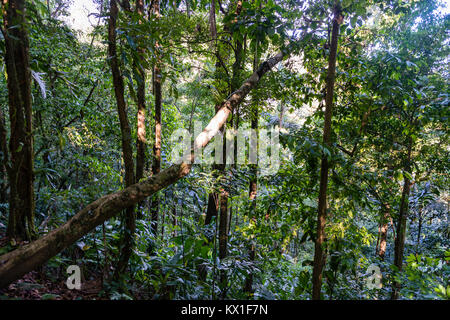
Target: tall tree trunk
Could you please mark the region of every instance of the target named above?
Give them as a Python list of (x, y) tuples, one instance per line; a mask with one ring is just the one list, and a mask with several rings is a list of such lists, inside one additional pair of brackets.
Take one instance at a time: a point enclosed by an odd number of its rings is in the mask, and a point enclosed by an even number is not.
[[(220, 188), (219, 207), (219, 224), (218, 228), (219, 244), (219, 258), (222, 264), (227, 255), (228, 235), (228, 223), (229, 219), (228, 210), (228, 203), (229, 193), (227, 189), (228, 187), (224, 185)], [(221, 129), (224, 141), (223, 148), (223, 164), (218, 166), (220, 171), (224, 176), (226, 165), (226, 123)], [(225, 299), (226, 295), (227, 287), (227, 273), (225, 270), (221, 270), (220, 275), (221, 295), (221, 299)], [(225, 177), (223, 177), (222, 179), (225, 185), (226, 184)]]
[[(219, 236), (219, 258), (221, 261), (225, 259), (227, 255), (228, 238), (228, 234), (230, 219), (228, 204), (229, 192), (225, 185), (220, 192), (220, 213)], [(243, 45), (240, 41), (236, 41), (234, 51), (235, 61), (232, 67), (232, 72), (231, 85), (229, 94), (231, 94), (238, 89), (242, 63), (243, 59), (242, 58)], [(220, 281), (222, 288), (221, 298), (225, 299), (227, 291), (227, 272), (222, 269), (220, 276)], [(223, 156), (223, 165), (219, 168), (224, 174), (227, 162), (226, 135), (226, 126), (224, 126), (222, 131), (224, 139)], [(235, 22), (237, 22), (237, 18), (240, 14), (242, 9), (242, 1), (238, 0), (236, 5), (235, 12), (236, 18)], [(224, 30), (229, 33), (229, 25), (225, 25)], [(220, 54), (218, 50), (216, 56)], [(211, 2), (214, 3), (214, 0)]]
[[(135, 65), (138, 70), (137, 89), (137, 105), (138, 109), (137, 122), (137, 142), (136, 165), (136, 182), (143, 178), (146, 159), (146, 103), (145, 99), (146, 79), (146, 74), (144, 69), (138, 60)], [(140, 16), (144, 17), (144, 0), (136, 0), (136, 11)], [(145, 51), (141, 46), (139, 46), (138, 51), (139, 55), (143, 58)]]
[[(8, 200), (7, 187), (8, 173), (9, 168), (10, 170), (9, 163), (9, 154), (7, 144), (8, 144), (7, 139), (7, 131), (5, 123), (5, 120), (3, 112), (0, 107), (0, 150), (2, 154), (2, 158), (0, 163), (1, 173), (0, 177), (2, 180), (0, 187), (0, 202), (5, 204)], [(7, 211), (2, 208), (0, 213), (6, 215)]]
[[(120, 124), (123, 156), (125, 169), (125, 186), (128, 187), (134, 184), (135, 180), (131, 132), (127, 114), (127, 108), (124, 93), (124, 84), (122, 75), (120, 71), (119, 63), (117, 55), (116, 38), (116, 28), (117, 24), (118, 8), (116, 0), (110, 0), (110, 15), (108, 31), (108, 36), (109, 44), (108, 48), (109, 52), (109, 59), (112, 73), (115, 97), (117, 104)], [(133, 246), (133, 238), (135, 230), (135, 225), (134, 206), (126, 207), (125, 218), (125, 225), (121, 251), (117, 267), (115, 271), (115, 277), (117, 278), (126, 270)]]
[[(162, 128), (161, 117), (162, 102), (161, 71), (160, 56), (158, 52), (159, 46), (156, 42), (156, 61), (153, 72), (153, 89), (155, 100), (155, 114), (154, 118), (155, 122), (155, 137), (153, 149), (153, 159), (152, 172), (154, 176), (159, 173), (161, 169), (161, 132)], [(151, 215), (152, 217), (152, 225), (153, 235), (157, 236), (159, 212), (159, 199), (158, 194), (154, 194), (152, 201)], [(153, 13), (158, 20), (160, 17), (160, 0), (154, 0), (153, 5)]]
[[(224, 125), (232, 112), (245, 98), (252, 89), (259, 83), (260, 79), (285, 57), (293, 48), (292, 44), (261, 64), (257, 71), (250, 76), (227, 100), (223, 102), (220, 109), (200, 135), (196, 137), (189, 161), (174, 165), (147, 179), (124, 189), (104, 196), (89, 204), (63, 225), (41, 238), (15, 250), (0, 256), (0, 288), (4, 287), (47, 261), (107, 220), (115, 216), (123, 210), (132, 206), (159, 191), (173, 184), (184, 177), (190, 172), (192, 164), (195, 159), (194, 154), (204, 148)], [(305, 32), (301, 40), (304, 41)]]
[[(394, 264), (397, 268), (399, 273), (401, 273), (403, 264), (403, 258), (406, 236), (406, 232), (407, 220), (409, 209), (409, 199), (411, 184), (411, 182), (407, 175), (404, 175), (404, 181), (400, 205), (399, 211), (399, 215), (397, 225), (397, 235), (395, 239), (394, 258)], [(393, 280), (393, 288), (391, 296), (391, 299), (394, 300), (398, 299), (401, 286), (400, 282)], [(411, 166), (411, 158), (412, 142), (410, 139), (408, 147), (406, 163), (405, 167), (405, 171), (410, 172)]]
[[(220, 192), (214, 191), (211, 192), (208, 197), (208, 203), (205, 221), (205, 225), (210, 224), (213, 218), (216, 217), (215, 227), (219, 234), (219, 260), (225, 258), (226, 254), (226, 246), (227, 236), (226, 227), (228, 218), (227, 209), (228, 196), (225, 190), (221, 187)], [(215, 69), (216, 67), (215, 75), (217, 81), (218, 76), (218, 70), (221, 66), (219, 61), (220, 57), (219, 46), (217, 39), (216, 10), (215, 0), (211, 0), (209, 15), (209, 26), (210, 36), (213, 41), (211, 43), (212, 50), (215, 50), (216, 60)], [(214, 176), (217, 177), (217, 175), (224, 172), (225, 168), (226, 153), (225, 144), (223, 150), (223, 164), (213, 164)], [(220, 272), (220, 284), (223, 289), (226, 285), (226, 276), (224, 272)], [(206, 280), (206, 270), (203, 265), (199, 267), (199, 274), (201, 279)], [(217, 115), (221, 108), (220, 104), (215, 104), (215, 111)], [(225, 125), (220, 130), (225, 142)], [(223, 294), (226, 291), (222, 290), (222, 298), (224, 298)], [(217, 236), (215, 231), (214, 236), (215, 238)], [(212, 240), (210, 237), (207, 242)], [(219, 215), (219, 221), (216, 220)]]
[[(211, 44), (216, 53), (216, 59), (219, 60), (218, 55), (220, 54), (218, 51), (217, 34), (216, 17), (215, 0), (211, 0), (210, 6), (209, 19), (210, 35), (212, 40)], [(205, 224), (208, 225), (211, 221), (213, 217), (217, 217), (219, 209), (219, 193), (214, 191), (209, 194), (208, 199), (208, 203)], [(221, 170), (221, 166), (213, 163), (213, 170)], [(215, 105), (215, 111), (216, 113), (220, 110), (220, 105)], [(217, 69), (221, 66), (217, 60), (216, 62), (216, 75), (217, 73)]]
[(10, 158), (11, 165), (9, 170), (10, 198), (9, 203), (10, 209), (7, 233), (9, 238), (19, 240), (31, 240), (34, 236), (34, 213), (35, 205), (33, 184), (34, 180), (33, 165), (33, 138), (32, 117), (31, 72), (29, 64), (29, 41), (26, 29), (25, 0), (3, 0), (2, 5), (4, 21), (5, 55), (6, 70), (8, 75), (7, 83), (8, 89), (10, 124), (11, 131), (9, 144)]
[[(329, 164), (327, 156), (324, 154), (322, 157), (318, 208), (317, 231), (316, 237), (313, 272), (313, 289), (312, 298), (320, 301), (321, 297), (322, 273), (326, 258), (324, 252), (325, 228), (327, 213), (327, 197), (328, 175)], [(323, 143), (327, 148), (331, 148), (331, 126), (333, 103), (335, 76), (339, 29), (342, 22), (341, 8), (337, 4), (334, 9), (334, 17), (333, 22), (328, 71), (326, 87), (326, 104), (323, 139)]]
[[(257, 172), (258, 168), (257, 164), (250, 164), (250, 170), (249, 193), (249, 221), (256, 221), (256, 208), (257, 186)], [(251, 129), (257, 132), (259, 124), (258, 121), (259, 116), (257, 100), (253, 94), (253, 104), (251, 112)], [(251, 294), (253, 291), (253, 273), (249, 273), (249, 274), (246, 278), (244, 286), (244, 292)], [(249, 259), (252, 263), (254, 261), (256, 254), (256, 248), (254, 239), (251, 239), (249, 251)], [(259, 46), (257, 43), (256, 47), (253, 64), (253, 68), (255, 71), (259, 63)], [(258, 150), (258, 146), (257, 141), (251, 140), (251, 143), (255, 143), (254, 145), (250, 144), (250, 148)]]
[[(256, 218), (256, 208), (257, 186), (257, 165), (251, 165), (251, 171), (250, 176), (251, 176), (249, 184), (249, 220), (255, 222)], [(253, 273), (249, 273), (246, 279), (244, 287), (244, 292), (251, 294), (253, 291)], [(254, 261), (256, 254), (256, 248), (254, 239), (252, 239), (250, 244), (249, 253), (249, 259), (252, 263)], [(258, 126), (258, 113), (256, 108), (253, 109), (254, 113), (253, 118), (251, 124), (251, 129), (257, 130)], [(256, 148), (258, 146), (253, 146)]]

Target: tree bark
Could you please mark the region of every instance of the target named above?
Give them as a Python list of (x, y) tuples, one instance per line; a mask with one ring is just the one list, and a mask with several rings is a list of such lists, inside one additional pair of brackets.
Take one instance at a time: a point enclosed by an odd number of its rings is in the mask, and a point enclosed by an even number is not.
[[(117, 24), (118, 8), (116, 0), (110, 0), (110, 15), (108, 31), (108, 37), (109, 43), (108, 50), (113, 80), (114, 91), (117, 104), (120, 124), (123, 156), (125, 169), (125, 186), (128, 187), (135, 183), (132, 143), (131, 145), (132, 137), (127, 112), (127, 107), (124, 95), (124, 84), (122, 75), (120, 71), (119, 63), (117, 55), (116, 38), (116, 28)], [(125, 217), (125, 225), (123, 238), (121, 252), (115, 274), (116, 278), (125, 271), (132, 252), (133, 244), (133, 238), (135, 230), (135, 223), (134, 206), (130, 206), (126, 208)]]
[[(137, 79), (137, 105), (138, 109), (137, 122), (137, 138), (136, 171), (136, 182), (143, 178), (146, 158), (146, 112), (147, 114), (146, 105), (145, 95), (146, 83), (146, 74), (144, 69), (138, 61), (136, 64), (139, 79)], [(136, 12), (143, 17), (144, 15), (144, 0), (136, 0)], [(138, 51), (141, 58), (144, 54), (144, 49), (140, 45)]]
[[(215, 8), (215, 0), (211, 0), (209, 15), (209, 27), (210, 35), (212, 40), (211, 44), (216, 53), (216, 79), (217, 77), (217, 70), (221, 64), (218, 61), (220, 52), (219, 54), (217, 39), (216, 11)], [(219, 192), (214, 191), (209, 194), (208, 201), (207, 211), (206, 215), (205, 224), (207, 225), (211, 222), (212, 218), (218, 216), (219, 206)], [(213, 164), (213, 170), (222, 171), (223, 170), (221, 165)], [(220, 105), (215, 105), (215, 111), (216, 113), (220, 110)]]
[[(7, 144), (8, 144), (7, 139), (7, 131), (5, 123), (5, 120), (3, 112), (0, 107), (0, 150), (2, 154), (2, 157), (0, 165), (1, 167), (1, 176), (2, 182), (0, 186), (0, 203), (4, 203), (8, 202), (7, 185), (9, 165), (9, 154)], [(7, 211), (2, 208), (1, 213), (6, 215)]]
[[(160, 57), (157, 52), (156, 62), (153, 73), (153, 88), (155, 100), (155, 114), (154, 118), (155, 122), (155, 137), (153, 149), (153, 159), (152, 172), (154, 175), (159, 173), (161, 169), (161, 136), (162, 124), (161, 120), (162, 100), (161, 74)], [(152, 217), (152, 226), (153, 234), (157, 237), (159, 209), (159, 198), (157, 194), (154, 194), (152, 201), (151, 215)], [(153, 3), (153, 13), (158, 20), (160, 16), (160, 0), (155, 0)], [(158, 51), (159, 47), (158, 43), (156, 43), (156, 51)]]
[[(399, 211), (399, 215), (397, 225), (397, 235), (395, 239), (394, 258), (394, 264), (397, 268), (399, 274), (402, 270), (403, 262), (403, 258), (406, 236), (406, 230), (407, 220), (409, 208), (409, 199), (411, 183), (410, 179), (404, 174), (404, 181)], [(401, 286), (400, 282), (393, 280), (393, 288), (391, 296), (391, 299), (394, 300), (398, 299)], [(407, 157), (405, 168), (405, 171), (410, 172), (411, 164), (411, 158), (412, 142), (410, 141), (408, 146)]]
[[(220, 210), (219, 233), (219, 258), (222, 263), (227, 256), (228, 232), (228, 193), (226, 190), (222, 190), (220, 196)], [(222, 290), (221, 294), (221, 298), (225, 299), (226, 295), (227, 279), (227, 273), (225, 270), (221, 270), (220, 275), (220, 281)]]
[[(325, 262), (324, 246), (325, 238), (325, 228), (327, 213), (327, 197), (328, 175), (329, 164), (327, 156), (324, 154), (322, 157), (319, 195), (318, 204), (317, 235), (316, 235), (314, 259), (313, 274), (313, 287), (312, 298), (315, 300), (321, 300), (322, 273)], [(337, 53), (339, 30), (342, 19), (340, 8), (337, 5), (334, 10), (334, 15), (330, 50), (328, 71), (326, 87), (326, 104), (323, 139), (323, 143), (327, 148), (331, 148), (331, 126), (333, 103), (334, 88), (335, 78)]]
[(213, 217), (217, 217), (218, 207), (218, 194), (216, 193), (210, 193), (208, 196), (208, 203), (206, 215), (205, 220), (205, 225), (207, 225), (211, 223)]
[(31, 70), (29, 64), (29, 42), (26, 28), (25, 5), (25, 0), (3, 0), (2, 5), (4, 21), (5, 55), (6, 70), (8, 75), (7, 83), (8, 89), (10, 124), (11, 131), (9, 144), (10, 158), (11, 163), (8, 174), (10, 188), (9, 211), (9, 219), (7, 232), (8, 238), (19, 240), (31, 240), (34, 236), (34, 211), (35, 207), (33, 181), (34, 183), (33, 148), (32, 107), (31, 88)]
[[(249, 186), (249, 219), (255, 221), (256, 217), (256, 208), (257, 186), (257, 165), (251, 165), (251, 171), (250, 175), (251, 175)], [(249, 273), (246, 279), (244, 287), (244, 292), (251, 294), (253, 291), (253, 273)], [(256, 248), (254, 240), (252, 239), (250, 244), (249, 253), (249, 260), (253, 263), (256, 256)], [(253, 117), (251, 125), (251, 128), (256, 130), (258, 127), (258, 114), (257, 110), (253, 110), (257, 113)]]
[(390, 214), (390, 209), (388, 204), (384, 204), (383, 207), (383, 213), (384, 211), (383, 217), (382, 217), (379, 231), (380, 235), (380, 240), (378, 248), (377, 253), (381, 260), (384, 260), (385, 255), (386, 251), (387, 239), (388, 226)]
[(257, 84), (264, 75), (268, 72), (290, 52), (293, 46), (289, 46), (260, 65), (257, 71), (248, 78), (237, 91), (232, 94), (227, 100), (223, 102), (221, 107), (204, 130), (195, 140), (190, 160), (174, 165), (143, 181), (128, 187), (123, 190), (107, 195), (93, 202), (80, 211), (66, 223), (43, 237), (33, 242), (4, 255), (0, 256), (0, 288), (4, 287), (42, 264), (69, 246), (107, 220), (115, 216), (124, 209), (130, 207), (181, 179), (189, 173), (194, 159), (194, 154), (206, 146), (226, 122), (230, 114), (245, 98), (248, 94)]
[[(219, 258), (221, 261), (225, 259), (227, 255), (228, 235), (230, 220), (230, 216), (228, 212), (228, 204), (229, 192), (226, 187), (222, 187), (220, 194), (220, 213), (219, 236)], [(242, 52), (243, 46), (240, 41), (236, 41), (234, 52), (235, 57), (235, 61), (232, 67), (232, 74), (231, 85), (229, 94), (238, 89), (240, 74), (242, 63)], [(220, 280), (222, 288), (221, 298), (225, 299), (227, 291), (227, 272), (222, 269), (220, 276)], [(226, 137), (226, 127), (224, 126), (222, 133), (224, 138), (223, 157), (223, 165), (219, 168), (224, 174), (227, 162)], [(235, 10), (236, 19), (240, 15), (242, 8), (242, 1), (238, 0)], [(215, 19), (214, 17), (214, 25), (210, 27), (217, 33)], [(224, 29), (229, 33), (229, 25), (225, 25)], [(218, 49), (216, 55), (219, 56), (219, 52)], [(216, 2), (213, 0), (212, 5)], [(214, 15), (215, 17), (215, 8), (214, 10)]]
[[(256, 208), (257, 186), (257, 172), (258, 168), (257, 164), (251, 164), (250, 167), (249, 195), (249, 219), (255, 221), (256, 219)], [(253, 95), (253, 103), (251, 117), (251, 129), (257, 132), (259, 123), (258, 124), (259, 114), (257, 104), (257, 100)], [(251, 294), (253, 291), (253, 273), (249, 273), (249, 274), (246, 278), (244, 286), (244, 292)], [(254, 239), (252, 239), (250, 244), (249, 253), (249, 259), (252, 263), (254, 261), (256, 254), (256, 248)], [(256, 51), (254, 56), (253, 67), (255, 71), (259, 62), (258, 43), (256, 46)], [(250, 148), (258, 149), (257, 141), (254, 141), (255, 145), (250, 145)]]

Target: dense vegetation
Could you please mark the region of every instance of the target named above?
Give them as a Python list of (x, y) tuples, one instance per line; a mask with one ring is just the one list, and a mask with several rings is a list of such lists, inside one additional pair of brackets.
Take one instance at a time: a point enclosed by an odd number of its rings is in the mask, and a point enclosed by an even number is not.
[[(28, 286), (60, 285), (58, 290), (39, 297), (45, 299), (63, 299), (68, 265), (80, 265), (83, 285), (96, 283), (96, 294), (83, 296), (92, 299), (450, 299), (449, 152), (449, 10), (437, 0), (330, 0), (174, 0), (95, 0), (98, 12), (90, 35), (72, 29), (67, 22), (71, 0), (3, 0), (1, 13), (0, 140), (0, 299), (12, 299)], [(197, 152), (210, 142), (212, 136), (241, 128), (279, 130), (279, 148), (270, 145), (271, 155), (279, 151), (279, 166), (274, 174), (263, 174), (267, 162), (191, 164), (195, 153), (176, 163), (175, 153), (181, 142), (172, 138), (179, 128), (196, 135), (186, 142)], [(226, 146), (237, 153), (237, 140)], [(259, 147), (250, 141), (250, 150)], [(212, 152), (220, 159), (219, 148)]]

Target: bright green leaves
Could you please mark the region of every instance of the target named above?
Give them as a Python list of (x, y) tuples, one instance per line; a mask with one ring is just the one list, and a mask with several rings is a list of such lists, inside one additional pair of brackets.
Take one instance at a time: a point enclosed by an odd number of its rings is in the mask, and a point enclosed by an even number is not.
[[(450, 287), (447, 282), (445, 276), (450, 270), (449, 266), (445, 263), (444, 259), (436, 258), (426, 255), (414, 254), (410, 254), (406, 259), (407, 264), (405, 268), (406, 277), (408, 281), (404, 281), (405, 288), (403, 289), (405, 294), (408, 298), (415, 298), (422, 297), (422, 299), (450, 299)], [(448, 249), (444, 254), (448, 255)]]
[(235, 13), (231, 13), (224, 17), (223, 22), (226, 25), (230, 25), (233, 36), (234, 39), (243, 42), (245, 35), (250, 41), (250, 47), (253, 51), (257, 42), (262, 50), (266, 50), (269, 42), (269, 40), (276, 46), (282, 45), (287, 37), (287, 31), (286, 20), (282, 18), (288, 14), (290, 14), (284, 8), (272, 1), (269, 1), (263, 5), (258, 1), (253, 2), (245, 1), (242, 5), (242, 11), (238, 18)]

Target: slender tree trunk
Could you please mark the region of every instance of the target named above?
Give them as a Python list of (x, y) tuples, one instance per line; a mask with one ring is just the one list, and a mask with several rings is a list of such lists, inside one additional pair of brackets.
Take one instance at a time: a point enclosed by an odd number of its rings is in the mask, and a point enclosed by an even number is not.
[(282, 129), (283, 127), (283, 120), (285, 111), (285, 107), (283, 103), (281, 103), (280, 108), (280, 113), (279, 124), (279, 128)]
[[(109, 58), (113, 79), (115, 97), (117, 103), (121, 132), (123, 158), (125, 167), (125, 186), (128, 187), (134, 184), (135, 180), (131, 133), (127, 113), (127, 108), (124, 93), (124, 85), (123, 78), (121, 74), (117, 55), (116, 40), (116, 30), (117, 24), (118, 8), (116, 0), (110, 0), (110, 15), (108, 31), (109, 47)], [(125, 225), (121, 251), (115, 275), (116, 279), (125, 271), (132, 252), (133, 244), (133, 238), (135, 230), (135, 225), (134, 206), (126, 207), (125, 218)]]
[[(293, 46), (288, 46), (276, 55), (262, 63), (256, 72), (251, 75), (227, 100), (222, 103), (221, 108), (211, 120), (205, 129), (195, 140), (189, 161), (174, 165), (147, 179), (124, 189), (104, 196), (89, 204), (63, 225), (39, 239), (10, 252), (0, 256), (0, 288), (5, 287), (25, 274), (33, 270), (47, 261), (107, 220), (115, 216), (124, 209), (131, 207), (183, 178), (190, 172), (194, 158), (195, 152), (202, 150), (225, 124), (229, 116), (233, 111), (246, 97), (253, 88), (259, 83), (260, 79), (285, 57), (292, 50)], [(301, 41), (304, 41), (304, 33)]]
[[(219, 258), (222, 262), (227, 256), (228, 232), (228, 198), (229, 194), (226, 190), (222, 190), (220, 196), (220, 212), (219, 231), (218, 229), (219, 237)], [(222, 289), (221, 298), (225, 299), (226, 295), (227, 279), (227, 273), (225, 270), (221, 270), (220, 275), (220, 281)]]
[(4, 28), (3, 32), (5, 40), (5, 60), (8, 77), (7, 81), (9, 102), (10, 125), (11, 131), (9, 144), (10, 158), (9, 182), (10, 186), (9, 217), (7, 232), (9, 238), (19, 240), (31, 240), (34, 236), (34, 213), (35, 205), (33, 184), (34, 180), (33, 165), (33, 139), (31, 85), (31, 72), (29, 64), (29, 42), (26, 28), (25, 5), (25, 0), (3, 0), (2, 3)]
[[(250, 210), (249, 219), (254, 222), (256, 222), (255, 212), (256, 210), (257, 183), (256, 170), (256, 166), (255, 164), (251, 174), (252, 176), (249, 187), (250, 188), (249, 193), (249, 202), (250, 200), (249, 206)], [(249, 273), (245, 280), (244, 291), (250, 295), (253, 291), (253, 273)], [(250, 244), (249, 253), (249, 261), (254, 262), (256, 254), (256, 250), (255, 243), (254, 239), (252, 239)], [(252, 122), (252, 130), (253, 128), (253, 120)]]
[[(218, 228), (219, 238), (219, 260), (225, 258), (226, 254), (226, 243), (227, 239), (226, 226), (228, 217), (227, 214), (227, 209), (228, 195), (222, 187), (220, 192), (214, 191), (211, 192), (208, 197), (208, 203), (205, 221), (205, 225), (210, 224), (213, 218), (219, 216), (219, 221), (215, 221), (216, 231)], [(211, 0), (209, 15), (209, 19), (210, 35), (212, 40), (211, 45), (213, 50), (215, 50), (216, 60), (216, 73), (215, 77), (218, 78), (218, 70), (221, 66), (219, 62), (220, 57), (219, 46), (217, 39), (216, 11), (215, 0)], [(218, 174), (223, 173), (225, 169), (226, 152), (225, 148), (226, 142), (223, 149), (223, 164), (213, 164), (214, 175), (217, 177)], [(220, 283), (223, 289), (226, 285), (226, 274), (222, 271), (220, 274)], [(199, 266), (199, 272), (200, 278), (204, 280), (206, 279), (206, 271), (204, 266)], [(225, 132), (226, 123), (220, 130), (225, 142)], [(216, 115), (220, 110), (221, 106), (216, 104), (215, 109)], [(221, 297), (224, 298), (224, 289)]]
[(207, 225), (211, 223), (213, 217), (217, 217), (218, 207), (218, 194), (216, 193), (210, 193), (208, 196), (208, 203), (206, 215), (205, 220), (205, 225)]
[[(226, 258), (227, 254), (228, 238), (228, 234), (230, 219), (228, 204), (229, 192), (226, 187), (223, 187), (220, 194), (220, 213), (219, 236), (219, 258), (221, 261)], [(235, 61), (232, 67), (232, 74), (231, 85), (229, 94), (232, 94), (239, 86), (242, 62), (242, 56), (243, 46), (240, 41), (236, 41), (234, 53), (235, 57)], [(220, 276), (220, 280), (222, 288), (222, 293), (221, 298), (225, 299), (227, 291), (227, 284), (228, 280), (226, 271), (222, 270)], [(227, 156), (226, 155), (227, 151), (226, 146), (226, 125), (223, 128), (224, 145), (223, 150), (223, 164), (220, 169), (223, 172), (225, 172)], [(242, 9), (242, 1), (238, 0), (235, 10), (236, 19), (235, 22), (237, 22), (237, 18), (240, 14)], [(226, 25), (224, 29), (229, 33), (229, 26)], [(216, 55), (220, 55), (218, 51)], [(214, 3), (214, 0), (211, 2)]]
[(383, 216), (381, 220), (379, 232), (380, 239), (378, 248), (377, 253), (381, 260), (384, 260), (386, 250), (388, 226), (390, 214), (390, 208), (388, 204), (384, 204), (383, 207)]
[[(136, 153), (136, 172), (135, 181), (138, 182), (144, 177), (144, 172), (146, 164), (146, 149), (147, 151), (146, 124), (147, 109), (146, 106), (146, 71), (138, 59), (135, 59), (134, 66), (136, 68), (137, 96), (137, 130)], [(145, 12), (144, 0), (136, 0), (136, 11), (143, 19)], [(143, 213), (142, 209), (144, 205), (144, 202), (137, 204), (138, 208), (136, 219), (143, 219)], [(141, 44), (139, 44), (139, 40), (137, 40), (138, 46), (138, 54), (142, 59), (145, 55), (145, 50)]]
[[(212, 40), (211, 44), (216, 52), (216, 56), (220, 55), (218, 51), (217, 34), (216, 17), (215, 0), (211, 0), (209, 16), (210, 31), (210, 35)], [(212, 218), (218, 216), (219, 206), (219, 193), (214, 191), (209, 194), (208, 199), (208, 204), (205, 222), (206, 226), (211, 222)], [(213, 170), (221, 170), (221, 166), (213, 163)], [(220, 105), (216, 105), (215, 110), (216, 114), (220, 109)], [(216, 61), (216, 73), (220, 65), (218, 61)]]
[[(161, 66), (159, 53), (157, 53), (156, 61), (153, 72), (153, 88), (155, 100), (155, 114), (154, 118), (155, 122), (155, 139), (153, 149), (153, 161), (152, 172), (154, 176), (159, 173), (161, 169), (161, 140), (162, 124), (161, 119), (162, 101)], [(159, 212), (159, 198), (158, 194), (154, 194), (152, 201), (152, 206), (151, 210), (152, 220), (152, 225), (153, 235), (157, 236)], [(153, 3), (153, 13), (158, 20), (160, 17), (160, 0), (155, 0)], [(156, 43), (156, 50), (158, 51), (159, 47), (158, 43)]]
[[(0, 165), (1, 167), (1, 176), (2, 182), (0, 188), (0, 203), (4, 203), (8, 202), (7, 185), (9, 165), (9, 154), (7, 144), (8, 144), (7, 139), (7, 131), (5, 123), (5, 120), (3, 112), (0, 107), (0, 150), (2, 154), (2, 157)], [(3, 208), (1, 211), (2, 215), (8, 213)]]
[[(257, 186), (257, 172), (258, 168), (257, 164), (251, 164), (250, 167), (249, 195), (249, 220), (255, 222), (256, 222), (256, 208)], [(257, 132), (259, 124), (259, 115), (257, 103), (257, 99), (253, 95), (253, 104), (251, 116), (251, 129)], [(253, 291), (253, 273), (249, 273), (249, 274), (246, 278), (244, 286), (244, 292), (251, 294)], [(251, 239), (249, 251), (249, 261), (254, 262), (256, 254), (255, 240)], [(254, 57), (253, 68), (255, 71), (259, 63), (259, 56), (258, 49), (259, 45), (257, 43)], [(258, 146), (257, 141), (251, 140), (250, 148), (253, 149), (258, 150)]]
[[(312, 298), (316, 300), (321, 300), (322, 273), (326, 258), (323, 247), (325, 243), (325, 228), (327, 213), (327, 197), (328, 175), (329, 164), (327, 156), (324, 154), (322, 157), (320, 184), (318, 207), (317, 232), (315, 244), (315, 248), (313, 272), (313, 289)], [(342, 18), (340, 8), (336, 4), (334, 11), (334, 17), (333, 22), (328, 71), (326, 87), (326, 104), (324, 128), (323, 139), (324, 144), (327, 148), (331, 148), (331, 126), (333, 102), (334, 89), (336, 65), (337, 52), (340, 23), (342, 23)]]
[[(251, 177), (249, 185), (249, 217), (250, 221), (256, 222), (256, 208), (257, 186), (257, 165), (252, 165), (251, 170)], [(252, 286), (253, 288), (253, 273), (251, 273), (247, 276), (244, 287), (244, 292), (251, 294), (253, 291)], [(254, 260), (256, 255), (256, 251), (255, 242), (253, 238), (250, 243), (249, 254), (249, 259), (252, 263)], [(257, 128), (258, 124), (257, 115), (252, 121), (252, 129)]]
[[(147, 114), (146, 105), (145, 95), (146, 85), (146, 73), (141, 63), (137, 62), (135, 64), (138, 69), (137, 90), (137, 105), (138, 109), (137, 122), (137, 143), (136, 166), (136, 182), (143, 178), (146, 159), (146, 112)], [(139, 15), (144, 16), (144, 0), (136, 0), (136, 10)], [(143, 57), (145, 52), (144, 48), (139, 45), (138, 51), (140, 56)]]
[(213, 47), (217, 37), (216, 17), (216, 11), (215, 0), (211, 0), (210, 7), (209, 17), (210, 31), (211, 38), (215, 41), (212, 42)]
[(173, 225), (174, 229), (173, 230), (173, 235), (171, 236), (175, 237), (177, 236), (177, 232), (176, 228), (178, 224), (177, 213), (176, 206), (175, 202), (172, 210)]
[(418, 232), (417, 236), (416, 251), (418, 251), (418, 247), (419, 249), (421, 235), (423, 222), (423, 218), (422, 207), (419, 208), (418, 216), (419, 214), (418, 221)]
[[(219, 205), (219, 227), (218, 231), (219, 239), (219, 257), (221, 264), (227, 255), (228, 233), (228, 223), (229, 219), (228, 210), (228, 203), (229, 193), (226, 186), (222, 186), (220, 190)], [(223, 164), (218, 166), (220, 171), (224, 174), (226, 166), (226, 123), (222, 128), (222, 134), (224, 138), (223, 151)], [(227, 273), (225, 270), (221, 270), (220, 275), (220, 282), (222, 290), (221, 293), (221, 299), (225, 299), (226, 295), (227, 281)]]
[[(399, 215), (397, 225), (397, 235), (395, 239), (394, 258), (394, 264), (397, 268), (399, 273), (401, 273), (403, 264), (403, 258), (406, 236), (406, 232), (407, 220), (409, 209), (409, 199), (411, 183), (410, 179), (404, 174), (404, 181), (400, 205), (399, 211)], [(401, 288), (401, 284), (394, 280), (393, 283), (393, 288), (391, 296), (391, 300), (396, 300), (399, 296), (399, 292)], [(411, 157), (412, 143), (410, 140), (407, 153), (407, 158), (405, 167), (405, 171), (410, 172), (411, 164)]]

